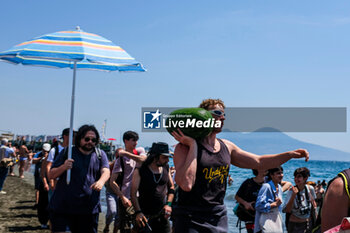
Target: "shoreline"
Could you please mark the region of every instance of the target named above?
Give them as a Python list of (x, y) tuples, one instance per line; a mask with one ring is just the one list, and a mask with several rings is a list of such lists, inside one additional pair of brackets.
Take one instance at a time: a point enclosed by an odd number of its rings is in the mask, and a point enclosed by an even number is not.
[[(37, 214), (37, 210), (32, 208), (35, 203), (35, 199), (34, 178), (33, 174), (29, 172), (25, 172), (24, 175), (25, 178), (21, 179), (18, 176), (18, 167), (19, 166), (15, 165), (14, 170), (15, 176), (8, 175), (6, 179), (4, 184), (3, 191), (8, 192), (5, 194), (0, 194), (0, 232), (28, 232), (32, 233), (36, 232), (45, 233), (50, 233), (50, 230), (46, 229), (41, 229), (40, 224), (38, 220)], [(105, 214), (101, 211), (99, 218), (98, 232), (103, 232), (105, 221)]]

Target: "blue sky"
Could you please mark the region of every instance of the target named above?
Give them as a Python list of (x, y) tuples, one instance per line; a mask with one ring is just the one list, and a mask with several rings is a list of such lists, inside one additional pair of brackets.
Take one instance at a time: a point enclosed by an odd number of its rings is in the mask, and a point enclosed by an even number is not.
[[(126, 130), (141, 131), (141, 107), (161, 106), (159, 107), (197, 106), (201, 100), (210, 97), (223, 99), (227, 107), (350, 107), (349, 81), (350, 73), (349, 62), (350, 46), (350, 3), (346, 1), (219, 1), (100, 1), (38, 1), (7, 1), (2, 4), (0, 51), (6, 50), (14, 45), (40, 35), (57, 31), (74, 29), (78, 24), (84, 31), (98, 34), (111, 40), (141, 62), (149, 71), (145, 73), (127, 73), (88, 71), (78, 71), (77, 76), (75, 128), (85, 123), (93, 123), (100, 129), (107, 118), (107, 137), (118, 137)], [(0, 62), (1, 101), (0, 130), (10, 130), (15, 133), (32, 134), (56, 134), (69, 124), (70, 101), (72, 78), (72, 70), (17, 66)], [(350, 152), (350, 133), (292, 133), (295, 138)], [(142, 133), (140, 143), (146, 145), (154, 141), (174, 142), (168, 134)]]

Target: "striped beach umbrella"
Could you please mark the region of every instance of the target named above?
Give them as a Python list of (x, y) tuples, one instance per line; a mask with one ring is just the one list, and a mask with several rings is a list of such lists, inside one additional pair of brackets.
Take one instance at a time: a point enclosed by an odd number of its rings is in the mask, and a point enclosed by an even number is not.
[[(141, 72), (146, 71), (141, 64), (132, 57), (124, 50), (110, 41), (96, 34), (84, 32), (78, 26), (76, 31), (64, 31), (43, 35), (19, 44), (8, 50), (0, 53), (0, 60), (16, 64), (51, 67), (56, 68), (69, 68), (73, 69), (73, 79), (71, 105), (69, 142), (68, 153), (68, 158), (71, 158), (72, 148), (72, 144), (74, 109), (76, 69), (86, 69), (106, 71), (128, 71)], [(70, 183), (70, 169), (67, 174), (67, 182)]]
[(107, 71), (145, 71), (141, 63), (138, 62), (120, 47), (114, 44), (109, 40), (95, 34), (84, 32), (78, 27), (76, 31), (64, 31), (43, 35), (19, 44), (8, 50), (0, 53), (0, 59), (15, 64), (31, 65), (61, 68), (69, 68), (74, 69), (74, 64), (76, 64), (76, 69), (89, 69)]

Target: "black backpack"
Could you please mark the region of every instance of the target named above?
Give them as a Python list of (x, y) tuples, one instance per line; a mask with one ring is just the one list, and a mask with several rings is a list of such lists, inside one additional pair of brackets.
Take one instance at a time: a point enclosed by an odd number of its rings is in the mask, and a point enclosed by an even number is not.
[[(122, 171), (118, 176), (116, 180), (116, 182), (118, 185), (121, 191), (122, 191), (122, 187), (124, 176), (124, 162), (123, 157), (119, 157), (120, 161), (120, 166), (121, 164)], [(133, 152), (136, 155), (138, 155), (138, 153), (136, 149), (134, 149)], [(112, 170), (111, 173), (112, 175)]]
[(122, 186), (124, 177), (124, 166), (123, 157), (119, 157), (120, 161), (120, 166), (121, 164), (122, 171), (118, 176), (116, 180), (116, 182), (118, 185), (120, 189), (121, 190), (122, 190)]

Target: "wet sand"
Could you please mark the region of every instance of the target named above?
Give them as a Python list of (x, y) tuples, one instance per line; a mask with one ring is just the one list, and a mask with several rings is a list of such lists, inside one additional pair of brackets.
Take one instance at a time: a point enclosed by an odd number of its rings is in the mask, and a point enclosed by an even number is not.
[[(25, 173), (25, 178), (21, 180), (18, 176), (18, 169), (16, 165), (15, 169), (16, 177), (8, 176), (5, 181), (3, 191), (8, 192), (5, 194), (0, 194), (0, 233), (15, 232), (36, 232), (49, 233), (50, 230), (40, 228), (40, 224), (38, 220), (37, 214), (37, 210), (33, 209), (35, 202), (35, 198), (34, 181), (33, 174), (29, 173)], [(99, 227), (99, 232), (102, 232), (104, 225), (104, 216), (101, 212), (100, 216)]]

